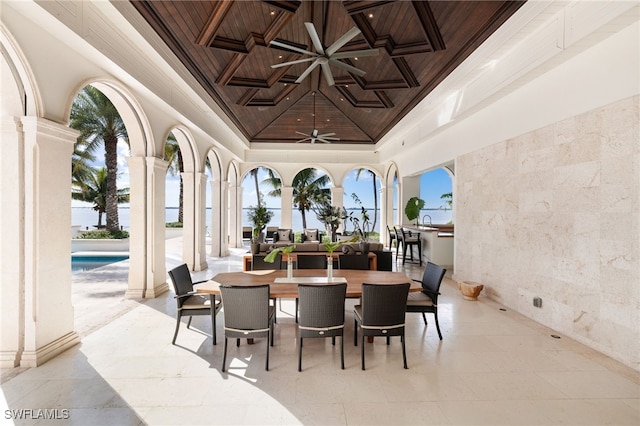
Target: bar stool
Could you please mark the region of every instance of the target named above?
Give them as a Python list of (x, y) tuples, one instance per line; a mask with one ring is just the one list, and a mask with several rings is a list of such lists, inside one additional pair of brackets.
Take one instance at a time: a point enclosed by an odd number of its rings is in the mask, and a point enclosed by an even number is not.
[(396, 252), (396, 262), (397, 260), (399, 247), (402, 245), (403, 257), (403, 266), (406, 261), (407, 249), (411, 250), (410, 251), (410, 260), (414, 261), (413, 251), (413, 247), (417, 246), (418, 251), (418, 255), (420, 266), (422, 263), (422, 255), (420, 233), (418, 232), (405, 231), (404, 228), (400, 228), (400, 232), (394, 227), (396, 233), (396, 237), (398, 242), (398, 248)]

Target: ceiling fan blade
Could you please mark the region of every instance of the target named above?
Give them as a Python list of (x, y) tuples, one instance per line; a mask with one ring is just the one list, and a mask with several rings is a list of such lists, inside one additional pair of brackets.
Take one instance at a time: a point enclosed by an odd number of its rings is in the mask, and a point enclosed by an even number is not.
[(328, 85), (332, 87), (335, 83), (333, 76), (328, 63), (323, 63), (321, 66), (324, 75)]
[(296, 83), (300, 83), (319, 65), (318, 59), (316, 59), (298, 78), (295, 82)]
[(317, 32), (313, 24), (314, 23), (306, 22), (304, 24), (308, 32), (317, 53), (321, 55), (324, 55), (324, 49), (320, 40)]
[(342, 59), (347, 58), (358, 57), (377, 56), (379, 53), (379, 49), (369, 49), (365, 50), (358, 50), (354, 51), (338, 52), (331, 56), (331, 59)]
[(332, 142), (330, 140), (326, 140), (322, 138), (318, 138), (317, 140), (319, 140), (321, 142), (329, 144)]
[(297, 131), (294, 133), (296, 133), (303, 136), (309, 137), (311, 135)]
[(326, 51), (326, 56), (331, 56), (354, 37), (361, 33), (360, 28), (354, 27), (346, 33), (333, 43)]
[(322, 137), (322, 139), (324, 139), (328, 141), (339, 141), (340, 139), (341, 138), (331, 137)]
[(351, 73), (361, 77), (362, 77), (367, 73), (364, 71), (359, 69), (345, 63), (335, 60), (330, 60), (330, 63), (334, 65), (342, 68), (350, 72)]
[(333, 133), (329, 133), (318, 135), (318, 137), (324, 138), (332, 136), (336, 134), (335, 132), (331, 132)]
[(270, 44), (276, 46), (289, 50), (303, 54), (304, 54), (316, 57), (320, 55), (313, 52), (295, 47), (287, 44), (281, 43), (277, 41), (271, 41)]
[(311, 58), (306, 58), (298, 60), (286, 62), (278, 64), (271, 65), (271, 68), (277, 68), (281, 67), (288, 66), (300, 63), (309, 62), (315, 60), (314, 56)]
[(312, 140), (310, 139), (312, 138), (308, 137), (307, 138), (296, 141), (296, 143), (299, 143), (304, 142), (308, 140)]

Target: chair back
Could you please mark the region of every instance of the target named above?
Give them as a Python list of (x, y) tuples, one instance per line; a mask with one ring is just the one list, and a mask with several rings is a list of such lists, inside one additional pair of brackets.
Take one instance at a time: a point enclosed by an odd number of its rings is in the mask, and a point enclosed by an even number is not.
[(393, 228), (396, 239), (398, 242), (402, 242), (403, 240), (403, 234), (401, 229), (400, 232), (396, 226), (393, 227)]
[(251, 270), (265, 270), (278, 269), (282, 269), (282, 253), (278, 253), (273, 263), (267, 262), (264, 260), (267, 255), (253, 255), (252, 259)]
[(240, 286), (220, 285), (220, 291), (224, 308), (225, 329), (242, 330), (267, 330), (269, 327), (269, 285), (249, 286)]
[(317, 255), (305, 255), (297, 254), (296, 259), (297, 269), (327, 269), (327, 256), (321, 254)]
[(447, 270), (438, 265), (428, 261), (423, 274), (422, 282), (423, 292), (429, 296), (433, 302), (434, 305), (437, 305), (437, 299), (439, 294), (439, 290), (444, 276)]
[(172, 269), (168, 272), (172, 282), (176, 296), (182, 296), (192, 291), (193, 291), (193, 284), (190, 272), (186, 264), (183, 264), (179, 266)]
[(341, 284), (321, 285), (298, 285), (299, 303), (299, 326), (304, 327), (312, 327), (316, 328), (340, 326), (344, 324), (345, 320), (345, 301), (347, 284), (342, 283)]
[(389, 226), (390, 225), (386, 225), (387, 230), (389, 237), (390, 240), (395, 238), (396, 237), (396, 233), (395, 228), (394, 226), (394, 231), (392, 232)]
[(376, 250), (372, 251), (376, 256), (377, 270), (382, 271), (393, 271), (393, 261), (392, 252), (383, 250)]
[(407, 299), (410, 286), (410, 283), (394, 284), (389, 285), (366, 283), (362, 283), (362, 324), (365, 326), (388, 326), (404, 324)]
[(364, 270), (369, 270), (369, 259), (368, 254), (340, 254), (339, 257), (339, 269)]

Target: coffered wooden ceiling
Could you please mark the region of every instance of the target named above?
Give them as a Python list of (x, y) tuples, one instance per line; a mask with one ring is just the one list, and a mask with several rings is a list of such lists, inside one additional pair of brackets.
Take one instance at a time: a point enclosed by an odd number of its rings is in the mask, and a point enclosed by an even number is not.
[[(316, 101), (315, 127), (322, 133), (334, 132), (340, 140), (332, 144), (373, 144), (377, 142), (519, 8), (524, 2), (490, 0), (486, 1), (154, 1), (131, 1), (135, 7), (251, 143), (293, 143), (302, 138), (296, 131), (309, 134), (314, 128), (313, 106), (314, 92)], [(379, 55), (340, 60), (366, 72), (362, 78), (339, 67), (330, 66), (336, 85), (329, 86), (319, 66), (299, 84), (294, 83), (311, 62), (276, 68), (271, 65), (308, 57), (270, 44), (273, 40), (314, 52), (314, 47), (304, 22), (312, 22), (324, 47), (328, 47), (354, 26), (362, 32), (341, 48), (339, 52), (378, 48)]]

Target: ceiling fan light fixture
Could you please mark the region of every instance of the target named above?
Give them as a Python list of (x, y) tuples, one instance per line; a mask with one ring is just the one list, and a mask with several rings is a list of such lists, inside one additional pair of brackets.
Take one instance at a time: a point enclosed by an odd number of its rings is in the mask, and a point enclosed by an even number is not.
[(312, 62), (302, 74), (296, 79), (295, 83), (300, 83), (316, 68), (320, 66), (323, 74), (329, 86), (333, 86), (335, 82), (330, 65), (336, 66), (345, 70), (350, 73), (362, 77), (367, 72), (340, 61), (339, 59), (356, 58), (362, 56), (375, 56), (379, 54), (379, 48), (353, 51), (337, 52), (352, 39), (361, 33), (360, 28), (354, 27), (344, 34), (330, 46), (325, 49), (322, 44), (313, 23), (309, 22), (304, 23), (316, 52), (313, 52), (284, 43), (273, 40), (270, 45), (286, 49), (310, 57), (292, 61), (271, 65), (272, 68), (284, 67), (304, 62)]
[[(316, 108), (315, 99), (316, 92), (314, 91), (312, 92), (313, 102), (313, 111), (312, 115), (313, 119), (313, 129), (311, 133), (307, 134), (302, 132), (296, 131), (296, 133), (300, 135), (305, 136), (305, 138), (295, 142), (298, 143), (309, 141), (312, 145), (317, 141), (324, 143), (330, 143), (333, 141), (338, 141), (341, 139), (334, 137), (336, 133), (332, 132), (323, 134), (319, 134), (319, 131), (316, 127)], [(328, 122), (331, 120), (327, 117), (326, 121)], [(302, 121), (299, 118), (298, 121)]]

